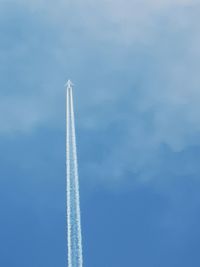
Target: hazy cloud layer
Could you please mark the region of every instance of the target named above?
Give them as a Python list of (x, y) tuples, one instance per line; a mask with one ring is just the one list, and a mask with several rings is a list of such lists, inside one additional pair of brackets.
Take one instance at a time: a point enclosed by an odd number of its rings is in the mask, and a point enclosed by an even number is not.
[[(29, 132), (43, 125), (63, 127), (64, 109), (64, 99), (63, 82), (70, 76), (76, 84), (77, 119), (80, 133), (93, 135), (93, 147), (101, 146), (98, 159), (89, 158), (85, 165), (88, 172), (95, 171), (113, 165), (112, 176), (117, 178), (124, 176), (124, 172), (130, 170), (138, 175), (141, 170), (153, 165), (160, 155), (160, 149), (164, 146), (177, 153), (199, 143), (200, 121), (199, 111), (200, 101), (199, 79), (200, 59), (200, 36), (198, 28), (199, 22), (198, 14), (199, 6), (196, 1), (123, 1), (100, 1), (72, 2), (58, 1), (56, 5), (54, 1), (1, 1), (1, 34), (0, 57), (2, 62), (0, 69), (1, 74), (0, 127), (1, 134), (11, 134)], [(88, 151), (93, 148), (85, 147)]]

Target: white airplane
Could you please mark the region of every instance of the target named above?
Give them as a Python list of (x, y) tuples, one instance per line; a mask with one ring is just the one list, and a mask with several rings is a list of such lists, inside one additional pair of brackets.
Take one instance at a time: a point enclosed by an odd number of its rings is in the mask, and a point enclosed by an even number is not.
[(74, 84), (70, 81), (72, 80), (68, 80), (66, 84), (64, 85), (68, 88), (71, 88)]

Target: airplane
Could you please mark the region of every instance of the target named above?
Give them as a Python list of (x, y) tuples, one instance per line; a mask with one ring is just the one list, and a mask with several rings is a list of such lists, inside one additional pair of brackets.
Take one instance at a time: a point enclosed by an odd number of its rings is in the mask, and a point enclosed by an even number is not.
[(70, 81), (72, 80), (68, 80), (66, 84), (64, 85), (68, 87), (66, 88), (71, 88), (74, 84)]

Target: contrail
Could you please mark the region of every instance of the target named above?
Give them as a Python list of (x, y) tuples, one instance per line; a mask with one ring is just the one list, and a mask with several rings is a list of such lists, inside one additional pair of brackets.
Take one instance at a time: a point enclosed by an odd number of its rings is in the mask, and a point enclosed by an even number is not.
[(68, 240), (68, 267), (83, 267), (82, 244), (81, 228), (80, 207), (79, 189), (78, 170), (76, 144), (75, 125), (74, 114), (73, 99), (72, 84), (69, 80), (67, 83), (66, 102), (66, 166), (67, 174), (66, 172), (67, 186), (67, 218)]

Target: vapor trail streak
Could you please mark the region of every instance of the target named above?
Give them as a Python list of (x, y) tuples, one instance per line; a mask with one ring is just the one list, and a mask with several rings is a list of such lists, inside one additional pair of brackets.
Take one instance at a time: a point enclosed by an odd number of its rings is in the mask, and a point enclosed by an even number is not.
[(76, 144), (75, 125), (74, 112), (73, 101), (73, 97), (72, 88), (71, 91), (71, 111), (72, 129), (72, 140), (73, 156), (74, 166), (75, 184), (75, 188), (76, 206), (77, 216), (76, 220), (78, 232), (78, 253), (79, 265), (77, 265), (82, 267), (83, 263), (82, 248), (82, 244), (81, 227), (80, 208), (80, 203), (79, 188), (78, 169), (77, 153)]
[(66, 190), (67, 196), (67, 222), (68, 240), (68, 267), (72, 267), (72, 261), (71, 244), (71, 210), (70, 206), (71, 200), (71, 189), (70, 176), (70, 147), (69, 128), (69, 117), (70, 119), (69, 110), (69, 91), (67, 87), (66, 100), (66, 170), (67, 188), (67, 192)]
[(83, 267), (82, 246), (81, 226), (80, 209), (79, 184), (78, 175), (78, 170), (77, 155), (76, 146), (75, 123), (74, 114), (73, 99), (72, 88), (70, 83), (67, 88), (66, 107), (66, 157), (67, 179), (67, 213), (68, 235), (68, 267)]

